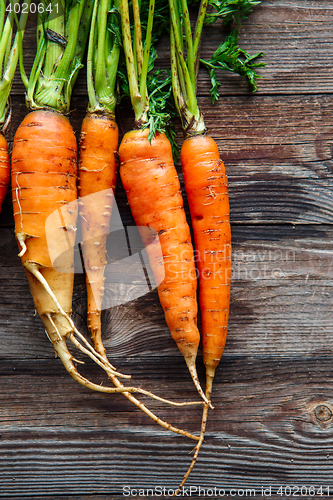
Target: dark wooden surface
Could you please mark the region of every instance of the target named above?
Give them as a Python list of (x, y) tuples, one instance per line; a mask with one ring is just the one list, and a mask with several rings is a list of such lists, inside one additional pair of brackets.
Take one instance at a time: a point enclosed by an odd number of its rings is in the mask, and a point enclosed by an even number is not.
[[(229, 176), (233, 247), (232, 299), (227, 346), (215, 379), (213, 398), (215, 409), (210, 412), (206, 440), (195, 468), (187, 483), (191, 496), (220, 498), (223, 489), (227, 498), (265, 498), (261, 489), (273, 499), (297, 497), (316, 498), (333, 497), (333, 353), (333, 158), (333, 3), (329, 0), (263, 0), (240, 30), (241, 44), (251, 52), (265, 51), (267, 66), (260, 71), (263, 77), (256, 95), (251, 95), (243, 81), (235, 75), (220, 74), (221, 98), (214, 107), (210, 104), (208, 79), (203, 69), (200, 73), (199, 100), (209, 130), (218, 143)], [(152, 422), (121, 395), (107, 396), (88, 391), (73, 381), (55, 356), (34, 309), (26, 278), (17, 255), (10, 199), (8, 195), (0, 219), (0, 498), (110, 499), (152, 497), (151, 488), (176, 489), (190, 462), (191, 441), (166, 431)], [(119, 278), (107, 287), (103, 323), (105, 344), (111, 361), (138, 384), (172, 400), (193, 400), (197, 397), (184, 362), (167, 330), (155, 290), (136, 298), (131, 283), (131, 271), (119, 264)], [(195, 433), (200, 430), (200, 408), (176, 409), (142, 398), (161, 418)], [(83, 275), (77, 272), (72, 313), (77, 326), (85, 333), (85, 289)], [(13, 118), (6, 135), (10, 142), (26, 111), (22, 87), (18, 78), (12, 93)], [(78, 133), (86, 104), (84, 73), (73, 95), (71, 120)], [(205, 58), (225, 32), (215, 25), (203, 39), (202, 53)], [(124, 224), (133, 224), (120, 183), (117, 189), (117, 201)], [(89, 360), (80, 370), (99, 383), (106, 378)], [(124, 132), (131, 126), (132, 115), (126, 107), (127, 116), (120, 121)], [(200, 379), (205, 383), (201, 354), (197, 363)], [(34, 28), (27, 32), (26, 43), (33, 44)], [(161, 50), (161, 63), (167, 65), (167, 54)], [(127, 271), (128, 283), (123, 282)]]

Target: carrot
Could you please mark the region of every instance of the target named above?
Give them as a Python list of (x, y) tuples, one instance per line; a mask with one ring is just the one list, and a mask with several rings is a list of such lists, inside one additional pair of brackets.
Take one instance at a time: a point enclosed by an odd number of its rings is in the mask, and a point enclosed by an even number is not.
[(106, 263), (106, 243), (109, 230), (118, 166), (117, 150), (118, 146), (118, 128), (115, 118), (116, 99), (115, 94), (115, 84), (120, 51), (120, 47), (117, 38), (109, 28), (113, 25), (116, 30), (118, 17), (114, 11), (115, 4), (113, 0), (95, 0), (91, 21), (87, 60), (87, 85), (89, 100), (88, 110), (81, 127), (78, 189), (80, 198), (80, 217), (83, 240), (83, 254), (85, 265), (87, 292), (87, 317), (88, 329), (96, 350), (105, 358), (106, 354), (102, 341), (101, 322), (101, 312), (104, 293), (104, 270)]
[[(156, 231), (159, 237), (163, 258), (163, 264), (164, 279), (157, 287), (159, 298), (165, 314), (165, 318), (173, 338), (184, 357), (193, 379), (198, 388), (199, 383), (196, 372), (195, 363), (200, 337), (197, 325), (196, 277), (195, 273), (193, 247), (191, 241), (190, 230), (186, 220), (178, 176), (173, 161), (170, 143), (164, 134), (157, 134), (149, 143), (148, 136), (149, 130), (135, 130), (125, 134), (119, 149), (119, 154), (121, 162), (120, 175), (135, 222), (139, 228), (148, 227)], [(147, 251), (156, 282), (161, 281), (157, 274), (162, 271), (154, 263), (155, 251), (148, 247)], [(147, 237), (141, 228), (144, 241)]]
[(0, 133), (0, 211), (1, 213), (2, 204), (7, 192), (7, 190), (10, 178), (10, 163), (9, 158), (7, 141), (2, 133)]
[[(82, 347), (74, 336), (74, 331), (85, 344), (83, 336), (79, 334), (70, 318), (74, 275), (73, 259), (77, 210), (76, 167), (76, 139), (68, 119), (55, 111), (40, 110), (29, 113), (18, 128), (14, 140), (12, 158), (12, 185), (15, 232), (21, 251), (20, 255), (23, 266), (26, 271), (36, 309), (42, 320), (49, 338), (66, 368), (76, 380), (82, 383), (83, 379), (78, 374), (72, 362), (72, 357), (65, 346), (67, 337), (77, 346), (107, 370), (110, 368), (88, 346)], [(54, 268), (49, 252), (60, 256), (64, 252), (63, 241), (64, 230), (70, 251), (61, 257), (61, 272)], [(47, 219), (57, 211), (60, 224), (52, 229), (52, 241), (47, 239)]]
[[(156, 231), (159, 236), (163, 259), (163, 263), (159, 268), (154, 261), (156, 252), (147, 250), (158, 288), (159, 297), (171, 334), (184, 357), (194, 383), (202, 398), (208, 402), (201, 388), (196, 369), (196, 359), (200, 336), (197, 327), (196, 281), (193, 250), (189, 228), (186, 221), (178, 176), (173, 163), (171, 146), (164, 133), (165, 123), (161, 123), (161, 116), (157, 116), (156, 107), (152, 108), (152, 95), (148, 96), (147, 81), (155, 1), (150, 0), (145, 42), (143, 50), (139, 5), (133, 2), (134, 35), (135, 57), (133, 51), (130, 27), (128, 1), (122, 0), (120, 6), (123, 41), (130, 93), (137, 128), (125, 134), (118, 151), (121, 163), (120, 174), (134, 219), (140, 230), (144, 242), (148, 240), (149, 229)], [(166, 274), (161, 284), (160, 282), (161, 270)], [(143, 227), (148, 228), (143, 234)]]
[(181, 161), (184, 174), (184, 181), (190, 210), (197, 256), (197, 266), (199, 273), (199, 300), (202, 323), (203, 349), (203, 360), (206, 367), (207, 383), (207, 389), (211, 393), (212, 383), (215, 373), (223, 352), (226, 341), (228, 322), (230, 295), (231, 257), (231, 235), (229, 215), (228, 183), (223, 162), (220, 158), (218, 148), (214, 140), (209, 135), (194, 135), (184, 141), (181, 151)]
[[(87, 314), (88, 328), (96, 350), (102, 355), (107, 356), (102, 342), (101, 319), (102, 302), (104, 294), (104, 270), (106, 263), (106, 244), (112, 210), (118, 163), (116, 156), (118, 145), (118, 127), (115, 121), (107, 115), (90, 113), (86, 116), (81, 127), (79, 172), (79, 182), (80, 210), (83, 245), (83, 253), (85, 265), (87, 290), (87, 299), (88, 309)], [(88, 196), (97, 193), (99, 196)]]
[[(14, 11), (15, 5), (12, 0), (6, 6), (6, 2), (1, 2), (0, 7), (0, 102), (0, 211), (1, 213), (2, 204), (6, 195), (10, 179), (10, 163), (8, 151), (8, 145), (4, 135), (5, 131), (10, 120), (9, 103), (9, 95), (11, 90), (19, 55), (19, 47), (23, 37), (27, 20), (27, 13), (22, 13), (19, 21), (16, 20), (17, 24), (17, 30), (12, 44), (14, 28)], [(28, 0), (27, 4), (28, 10), (30, 5), (30, 0)]]
[[(176, 107), (180, 116), (185, 137), (181, 150), (181, 159), (185, 188), (189, 205), (194, 237), (199, 281), (199, 300), (202, 328), (203, 359), (206, 370), (206, 398), (210, 402), (215, 372), (225, 348), (228, 324), (230, 296), (231, 264), (231, 233), (229, 217), (228, 183), (224, 166), (214, 139), (207, 134), (206, 127), (196, 99), (196, 88), (200, 41), (208, 2), (201, 1), (193, 36), (186, 1), (169, 0), (171, 23), (170, 45), (171, 49), (171, 66), (174, 96)], [(262, 55), (261, 53), (242, 61), (241, 57), (249, 55), (237, 47), (238, 37), (230, 36), (225, 49), (217, 50), (213, 58), (207, 66), (215, 78), (215, 69), (224, 65), (229, 69), (247, 77), (251, 83), (257, 76), (252, 69), (258, 66), (251, 60)], [(247, 16), (256, 2), (236, 1), (231, 5), (226, 7), (224, 2), (216, 2), (214, 6), (217, 12), (209, 11), (209, 22), (213, 22), (212, 18), (224, 17), (229, 21)], [(177, 491), (183, 486), (194, 466), (204, 439), (208, 416), (208, 404), (204, 404), (200, 439), (196, 446), (192, 461)], [(218, 97), (216, 88), (213, 88), (212, 98)], [(212, 68), (213, 61), (216, 67)]]
[[(83, 241), (83, 253), (86, 275), (88, 328), (96, 351), (106, 359), (106, 353), (102, 340), (101, 317), (102, 302), (104, 293), (104, 270), (106, 263), (106, 244), (112, 210), (118, 165), (117, 149), (118, 145), (118, 127), (115, 121), (115, 109), (116, 101), (114, 89), (119, 56), (119, 44), (109, 27), (111, 22), (115, 31), (117, 27), (117, 18), (112, 11), (113, 3), (108, 0), (95, 1), (92, 18), (88, 50), (87, 75), (89, 102), (88, 111), (81, 128), (79, 172), (80, 217)], [(109, 373), (109, 378), (119, 390), (124, 390), (124, 396), (160, 425), (172, 431), (194, 439), (198, 438), (161, 420), (126, 390), (115, 375)], [(181, 406), (189, 403), (173, 403), (142, 389), (136, 390), (161, 401)]]

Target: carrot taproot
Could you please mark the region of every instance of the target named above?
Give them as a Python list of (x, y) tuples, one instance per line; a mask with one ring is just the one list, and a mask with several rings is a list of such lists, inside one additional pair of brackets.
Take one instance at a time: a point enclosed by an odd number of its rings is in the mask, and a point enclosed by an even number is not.
[[(119, 148), (121, 178), (134, 219), (145, 242), (150, 233), (144, 234), (143, 228), (151, 228), (158, 234), (163, 257), (163, 266), (154, 263), (155, 251), (147, 246), (147, 251), (156, 282), (160, 283), (157, 287), (160, 301), (164, 311), (166, 321), (172, 336), (184, 357), (196, 387), (200, 387), (195, 367), (195, 363), (200, 340), (200, 336), (197, 326), (197, 303), (196, 296), (197, 284), (193, 250), (190, 231), (186, 219), (178, 176), (173, 161), (170, 143), (164, 134), (159, 133), (149, 143), (148, 138), (149, 130), (132, 130), (124, 136)], [(164, 273), (164, 278), (161, 283), (160, 272)]]
[(222, 356), (226, 341), (228, 324), (230, 296), (231, 261), (231, 233), (229, 215), (228, 181), (225, 172), (225, 167), (220, 157), (217, 145), (213, 138), (205, 134), (200, 134), (186, 138), (181, 149), (181, 160), (184, 177), (184, 181), (192, 222), (196, 254), (196, 262), (199, 273), (199, 302), (201, 314), (203, 353), (203, 360), (206, 367), (207, 388), (211, 393), (212, 383), (216, 369)]
[[(106, 263), (106, 243), (109, 229), (118, 165), (118, 161), (116, 156), (118, 147), (118, 125), (108, 115), (92, 113), (86, 115), (81, 127), (79, 170), (79, 183), (80, 211), (83, 245), (83, 252), (86, 276), (87, 296), (87, 316), (88, 328), (96, 350), (105, 357), (106, 353), (102, 342), (101, 319), (102, 302), (104, 294), (104, 270)], [(97, 192), (99, 196), (88, 196)]]
[(0, 132), (0, 211), (1, 213), (2, 204), (6, 195), (10, 178), (10, 163), (8, 151), (8, 145), (4, 135)]

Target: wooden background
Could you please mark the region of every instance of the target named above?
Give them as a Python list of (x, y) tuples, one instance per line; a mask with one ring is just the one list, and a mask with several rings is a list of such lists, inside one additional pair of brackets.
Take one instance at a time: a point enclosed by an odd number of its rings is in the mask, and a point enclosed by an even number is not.
[[(206, 439), (195, 468), (187, 483), (196, 498), (195, 488), (206, 488), (207, 496), (221, 498), (209, 488), (224, 489), (226, 498), (247, 498), (254, 487), (256, 498), (263, 498), (262, 489), (274, 499), (302, 496), (308, 498), (333, 497), (333, 391), (332, 376), (333, 354), (332, 315), (333, 297), (333, 5), (331, 0), (263, 0), (240, 30), (241, 45), (252, 53), (263, 50), (266, 55), (258, 92), (253, 96), (240, 77), (219, 73), (221, 98), (214, 107), (210, 104), (208, 78), (204, 70), (200, 71), (199, 100), (209, 130), (218, 143), (229, 176), (233, 247), (233, 267), (230, 324), (226, 349), (217, 372), (213, 396), (215, 410), (210, 412)], [(190, 462), (191, 441), (160, 428), (120, 395), (101, 395), (85, 389), (74, 382), (55, 356), (34, 308), (13, 235), (13, 218), (9, 194), (0, 219), (0, 498), (108, 499), (149, 497), (148, 488), (176, 489)], [(184, 362), (168, 332), (155, 289), (134, 300), (131, 290), (120, 282), (108, 285), (103, 322), (105, 341), (110, 360), (138, 384), (172, 400), (194, 400), (197, 396)], [(195, 433), (200, 429), (201, 409), (176, 409), (142, 398), (161, 418)], [(77, 326), (85, 333), (85, 288), (83, 275), (77, 272), (72, 313)], [(12, 94), (13, 118), (6, 135), (10, 142), (26, 111), (22, 86), (17, 78)], [(83, 73), (73, 95), (71, 120), (78, 133), (87, 103)], [(219, 26), (212, 26), (203, 40), (202, 55), (207, 58), (226, 32)], [(120, 182), (117, 189), (117, 201), (124, 225), (133, 224)], [(89, 360), (81, 370), (99, 383), (106, 378)], [(26, 33), (27, 65), (35, 34), (32, 25)], [(132, 115), (125, 106), (121, 126), (125, 132), (132, 124)], [(201, 354), (197, 363), (201, 383), (205, 383)], [(167, 64), (167, 54), (161, 48), (161, 60)]]

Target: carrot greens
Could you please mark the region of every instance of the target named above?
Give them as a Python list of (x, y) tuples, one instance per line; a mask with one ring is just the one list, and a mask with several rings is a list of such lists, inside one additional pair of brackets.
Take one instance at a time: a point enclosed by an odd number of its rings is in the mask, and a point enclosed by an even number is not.
[[(8, 111), (8, 101), (19, 56), (19, 51), (22, 41), (28, 16), (28, 13), (22, 13), (19, 21), (14, 11), (14, 1), (11, 0), (6, 9), (6, 3), (3, 1), (0, 2), (0, 127), (4, 127)], [(13, 42), (12, 41), (14, 34), (15, 26), (16, 24), (16, 33)], [(27, 5), (30, 6), (30, 0), (28, 0)], [(6, 18), (5, 14), (7, 10), (8, 14)]]
[(218, 88), (220, 84), (217, 80), (216, 73), (217, 70), (226, 70), (246, 77), (250, 86), (251, 91), (255, 92), (257, 89), (256, 79), (262, 77), (254, 71), (256, 70), (254, 69), (266, 66), (264, 62), (256, 62), (256, 60), (264, 55), (262, 51), (251, 56), (243, 49), (238, 46), (238, 29), (234, 29), (226, 38), (225, 41), (221, 43), (214, 53), (209, 61), (199, 59), (209, 72), (211, 80), (211, 88), (210, 92), (212, 103), (214, 103), (219, 97)]
[(122, 22), (123, 44), (124, 55), (120, 63), (119, 73), (122, 97), (129, 97), (134, 111), (136, 126), (145, 129), (149, 129), (148, 137), (149, 141), (158, 133), (165, 133), (170, 141), (173, 148), (175, 147), (175, 133), (170, 120), (174, 112), (170, 97), (172, 96), (171, 75), (165, 70), (154, 70), (157, 53), (155, 45), (162, 35), (168, 28), (168, 5), (162, 0), (142, 0), (141, 2), (133, 1), (131, 5), (126, 1), (120, 1), (120, 7)]

